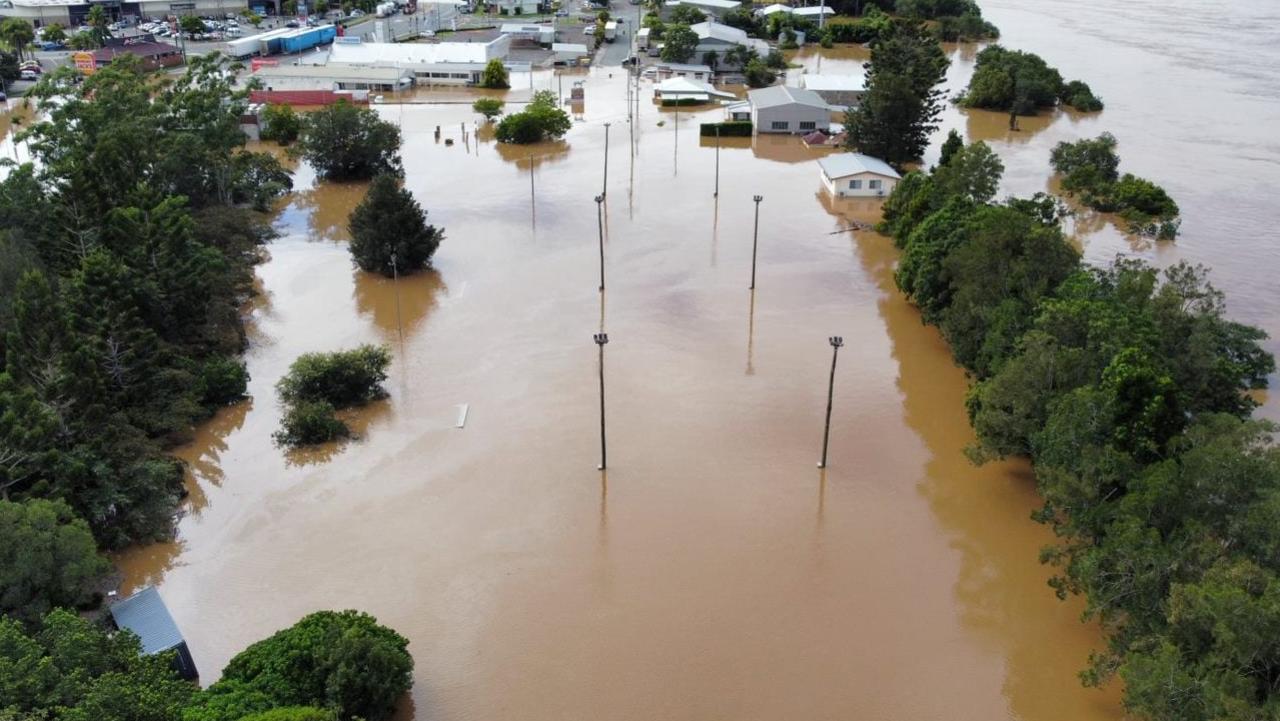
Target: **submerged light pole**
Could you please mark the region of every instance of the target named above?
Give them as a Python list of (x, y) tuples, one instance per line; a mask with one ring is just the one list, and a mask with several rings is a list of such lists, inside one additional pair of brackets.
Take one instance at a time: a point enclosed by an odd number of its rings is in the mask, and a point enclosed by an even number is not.
[(831, 336), (828, 341), (833, 348), (833, 355), (829, 381), (828, 400), (826, 414), (821, 462), (817, 463), (819, 468), (826, 468), (827, 460), (830, 424), (833, 400), (834, 377), (839, 348), (844, 344), (841, 336)]
[(720, 125), (717, 123), (716, 128), (715, 165), (715, 189), (712, 196), (718, 198), (720, 171), (720, 164), (719, 160), (720, 154)]
[(603, 354), (604, 345), (608, 342), (608, 333), (595, 333), (592, 338), (598, 347), (599, 353), (600, 412), (601, 460), (597, 470), (605, 470), (607, 466), (605, 412), (605, 396)]
[(603, 194), (595, 196), (594, 200), (597, 204), (598, 229), (600, 264), (600, 280), (599, 291), (603, 292), (605, 288), (604, 256), (603, 241), (603, 232), (602, 205), (605, 198)]
[(603, 177), (601, 198), (607, 196), (608, 162), (609, 140), (609, 130), (611, 123), (605, 121), (604, 125), (605, 131), (604, 162)]
[(754, 195), (753, 199), (755, 203), (755, 216), (753, 238), (752, 269), (751, 274), (751, 282), (750, 289), (755, 290), (756, 270), (756, 263), (758, 244), (759, 206), (763, 199), (763, 195)]

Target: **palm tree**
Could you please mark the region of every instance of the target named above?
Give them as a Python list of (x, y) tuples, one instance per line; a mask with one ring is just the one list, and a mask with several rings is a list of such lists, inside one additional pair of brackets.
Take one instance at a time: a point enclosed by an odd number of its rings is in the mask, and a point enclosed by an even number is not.
[(109, 19), (105, 11), (101, 5), (96, 4), (91, 7), (86, 19), (87, 23), (92, 29), (92, 33), (98, 46), (104, 46), (110, 34), (108, 29)]
[(19, 60), (23, 60), (25, 47), (34, 40), (34, 30), (28, 22), (19, 18), (6, 18), (0, 25), (0, 38), (7, 42), (17, 55)]

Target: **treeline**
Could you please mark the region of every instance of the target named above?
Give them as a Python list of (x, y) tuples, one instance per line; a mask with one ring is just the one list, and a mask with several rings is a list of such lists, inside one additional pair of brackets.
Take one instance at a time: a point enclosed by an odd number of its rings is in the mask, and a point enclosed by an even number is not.
[(1080, 593), (1087, 602), (1086, 618), (1098, 619), (1107, 633), (1108, 647), (1094, 656), (1083, 680), (1097, 685), (1118, 674), (1125, 682), (1125, 704), (1136, 716), (1163, 721), (1274, 718), (1280, 705), (1280, 453), (1271, 424), (1249, 418), (1255, 404), (1248, 391), (1264, 386), (1275, 360), (1260, 347), (1264, 332), (1226, 318), (1223, 295), (1208, 283), (1205, 269), (1180, 263), (1162, 272), (1133, 259), (1119, 259), (1106, 268), (1086, 267), (1059, 227), (1061, 204), (1048, 196), (992, 202), (1003, 166), (983, 143), (952, 149), (936, 170), (908, 174), (886, 202), (883, 228), (902, 250), (897, 285), (948, 340), (958, 361), (975, 379), (967, 407), (979, 441), (969, 452), (977, 460), (1023, 455), (1033, 461), (1043, 505), (1035, 517), (1053, 528), (1060, 541), (1041, 555), (1059, 570), (1051, 584), (1061, 596)]
[(0, 719), (7, 721), (357, 721), (382, 721), (391, 716), (397, 702), (412, 685), (413, 660), (407, 650), (408, 641), (367, 614), (352, 611), (315, 613), (238, 653), (223, 670), (220, 680), (205, 690), (178, 677), (172, 667), (172, 652), (143, 656), (138, 638), (129, 631), (109, 633), (71, 612), (58, 609), (44, 616), (29, 630), (12, 619), (0, 618)]
[(1127, 173), (1119, 175), (1119, 157), (1115, 150), (1117, 140), (1109, 133), (1104, 133), (1094, 139), (1085, 139), (1073, 143), (1061, 142), (1051, 152), (1051, 164), (1055, 171), (1062, 175), (1062, 186), (1068, 193), (1077, 194), (1086, 205), (1099, 211), (1117, 213), (1128, 222), (1130, 232), (1153, 236), (1159, 239), (1171, 239), (1175, 237), (1180, 226), (1178, 206), (1163, 188), (1148, 180)]
[(1094, 95), (1087, 83), (1077, 80), (1065, 82), (1059, 72), (1033, 53), (1005, 49), (997, 44), (979, 51), (973, 75), (966, 90), (959, 99), (960, 104), (966, 107), (1005, 111), (1014, 116), (1034, 116), (1040, 109), (1051, 108), (1061, 104), (1086, 112), (1101, 111), (1104, 106), (1102, 100)]
[(271, 155), (246, 152), (239, 124), (245, 96), (232, 90), (225, 61), (195, 57), (183, 77), (163, 82), (126, 57), (77, 84), (74, 69), (65, 68), (46, 77), (29, 93), (44, 115), (19, 136), (38, 163), (11, 168), (0, 189), (0, 332), (5, 365), (0, 378), (0, 504), (24, 504), (43, 499), (65, 504), (90, 528), (99, 546), (110, 548), (168, 537), (182, 484), (179, 463), (161, 451), (186, 437), (193, 424), (243, 395), (248, 375), (237, 357), (245, 342), (238, 307), (248, 294), (259, 247), (272, 234), (263, 217), (254, 212), (291, 187), (290, 177)]

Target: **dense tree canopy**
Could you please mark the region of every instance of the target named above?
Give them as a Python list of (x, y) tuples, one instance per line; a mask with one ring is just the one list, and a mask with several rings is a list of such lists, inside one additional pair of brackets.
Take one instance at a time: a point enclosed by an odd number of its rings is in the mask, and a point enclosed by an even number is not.
[(871, 61), (867, 67), (867, 92), (859, 106), (849, 111), (846, 120), (849, 148), (882, 159), (897, 167), (918, 159), (927, 147), (942, 107), (943, 92), (937, 87), (944, 77), (949, 63), (938, 42), (919, 25), (901, 22), (893, 24), (893, 31), (872, 43)]
[(558, 104), (557, 98), (554, 92), (544, 90), (536, 92), (525, 110), (507, 115), (498, 124), (495, 130), (495, 136), (501, 143), (529, 144), (562, 137), (568, 131), (572, 124), (570, 117)]
[(662, 37), (664, 45), (661, 51), (661, 59), (666, 62), (687, 62), (694, 56), (698, 42), (698, 35), (686, 24), (669, 24), (665, 27)]
[(368, 179), (380, 174), (400, 174), (402, 170), (400, 157), (401, 133), (395, 124), (381, 120), (376, 111), (341, 100), (334, 104), (308, 114), (303, 126), (303, 133), (297, 149), (321, 178), (339, 181)]
[(1161, 187), (1148, 180), (1129, 174), (1119, 175), (1119, 157), (1115, 151), (1116, 139), (1108, 132), (1094, 139), (1058, 143), (1051, 153), (1051, 164), (1056, 172), (1061, 173), (1063, 189), (1078, 195), (1087, 206), (1105, 212), (1116, 212), (1127, 221), (1131, 232), (1153, 235), (1164, 240), (1175, 237), (1179, 225), (1177, 204)]
[[(183, 721), (235, 721), (246, 715), (263, 713), (274, 707), (317, 707), (334, 712), (341, 721), (359, 718), (368, 721), (381, 721), (391, 714), (397, 701), (412, 685), (413, 660), (407, 651), (408, 641), (367, 614), (349, 610), (340, 612), (326, 611), (310, 614), (294, 625), (250, 646), (232, 659), (223, 671), (221, 680), (199, 695)], [(267, 716), (262, 721), (291, 721), (314, 718), (314, 712), (276, 711), (281, 717)]]
[(75, 516), (71, 508), (62, 502), (34, 499), (17, 503), (0, 499), (0, 614), (35, 620), (56, 606), (79, 606), (93, 597), (93, 586), (109, 569), (109, 564), (99, 555), (92, 535), (86, 523)]
[(334, 415), (336, 410), (362, 404), (386, 396), (382, 384), (387, 379), (387, 369), (391, 361), (390, 352), (384, 347), (365, 345), (354, 349), (327, 353), (309, 353), (298, 357), (290, 367), (289, 372), (277, 384), (277, 391), (285, 407), (281, 429), (273, 437), (282, 446), (298, 446), (322, 443), (350, 436), (350, 429)]
[[(1262, 331), (1226, 319), (1222, 294), (1208, 284), (1204, 269), (1179, 263), (1161, 272), (1137, 260), (1119, 259), (1106, 268), (1086, 268), (1057, 225), (1061, 210), (1047, 197), (991, 203), (999, 166), (976, 145), (955, 149), (933, 173), (908, 173), (886, 202), (883, 228), (903, 250), (896, 280), (929, 322), (938, 325), (975, 381), (967, 405), (979, 441), (970, 451), (976, 461), (1019, 454), (1032, 459), (1044, 505), (1035, 517), (1053, 527), (1060, 541), (1041, 555), (1060, 571), (1051, 584), (1060, 595), (1082, 594), (1089, 618), (1100, 619), (1108, 635), (1107, 651), (1096, 655), (1083, 678), (1098, 684), (1117, 674), (1125, 681), (1125, 704), (1136, 717), (1164, 721), (1270, 718), (1280, 704), (1275, 682), (1280, 664), (1280, 532), (1280, 454), (1274, 426), (1247, 418), (1255, 404), (1246, 391), (1263, 386), (1276, 363), (1261, 347)], [(1105, 138), (1054, 151), (1063, 172), (1084, 171), (1092, 178), (1117, 179), (1111, 139)]]
[(376, 272), (388, 277), (396, 273), (405, 274), (415, 272), (429, 266), (431, 259), (443, 238), (443, 230), (427, 224), (426, 213), (418, 203), (411, 192), (401, 186), (394, 176), (383, 175), (375, 178), (364, 198), (351, 213), (349, 220), (351, 239), (349, 246), (352, 256), (358, 267), (367, 272)]
[(1054, 107), (1060, 102), (1084, 111), (1097, 111), (1103, 108), (1102, 101), (1094, 96), (1088, 85), (1081, 81), (1064, 82), (1059, 72), (1034, 53), (1004, 49), (1001, 45), (991, 45), (979, 52), (973, 75), (960, 102), (967, 107), (1006, 111), (1018, 115), (1035, 115), (1038, 109)]

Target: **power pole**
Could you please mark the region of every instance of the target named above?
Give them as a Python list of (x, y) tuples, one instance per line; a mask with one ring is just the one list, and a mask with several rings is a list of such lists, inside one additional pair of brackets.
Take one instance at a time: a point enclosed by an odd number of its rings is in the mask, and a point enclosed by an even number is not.
[(607, 196), (608, 162), (609, 138), (609, 134), (610, 122), (604, 122), (605, 134), (604, 161), (602, 191), (601, 196), (602, 198)]
[(755, 203), (755, 216), (753, 238), (752, 266), (750, 290), (755, 290), (756, 272), (756, 264), (758, 244), (759, 206), (763, 198), (761, 195), (754, 195), (753, 199)]
[(831, 336), (828, 341), (833, 348), (833, 355), (829, 381), (829, 385), (821, 462), (817, 463), (819, 468), (826, 468), (827, 462), (829, 436), (833, 399), (834, 377), (839, 349), (843, 344), (843, 339), (839, 336)]
[(599, 291), (603, 292), (605, 288), (604, 254), (603, 243), (603, 232), (602, 205), (605, 199), (603, 194), (595, 196), (595, 201), (597, 204), (598, 226), (600, 264), (600, 280)]
[(605, 408), (605, 395), (603, 353), (604, 346), (608, 341), (607, 333), (595, 333), (593, 338), (598, 347), (599, 353), (599, 371), (600, 405), (601, 459), (598, 470), (604, 471), (607, 467)]

